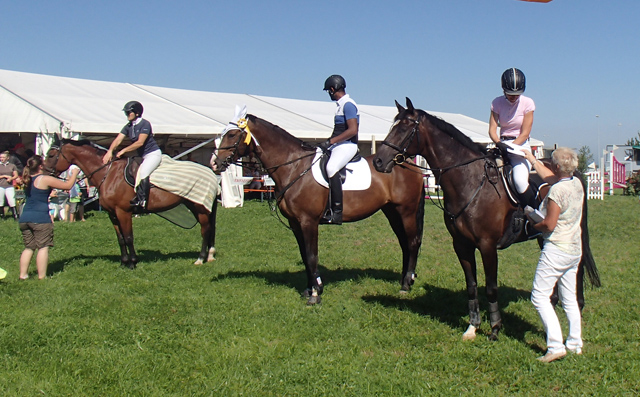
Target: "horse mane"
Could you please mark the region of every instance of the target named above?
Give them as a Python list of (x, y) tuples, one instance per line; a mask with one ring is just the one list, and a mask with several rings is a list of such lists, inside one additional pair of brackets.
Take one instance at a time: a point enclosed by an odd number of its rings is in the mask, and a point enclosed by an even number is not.
[(477, 153), (486, 154), (488, 153), (487, 147), (475, 142), (465, 134), (458, 130), (455, 126), (436, 116), (430, 114), (425, 111), (416, 108), (420, 115), (424, 116), (430, 123), (443, 132), (444, 132), (466, 147)]
[(257, 125), (262, 125), (269, 130), (274, 133), (288, 140), (292, 141), (293, 144), (299, 147), (304, 150), (310, 151), (314, 151), (316, 150), (315, 146), (310, 146), (300, 139), (294, 136), (282, 128), (265, 120), (251, 114), (247, 115), (248, 120)]
[(70, 144), (77, 147), (86, 146), (86, 145), (90, 146), (95, 149), (96, 149), (97, 152), (103, 151), (101, 152), (105, 152), (109, 149), (107, 149), (89, 140), (85, 139), (80, 140), (62, 139), (61, 143), (64, 144)]

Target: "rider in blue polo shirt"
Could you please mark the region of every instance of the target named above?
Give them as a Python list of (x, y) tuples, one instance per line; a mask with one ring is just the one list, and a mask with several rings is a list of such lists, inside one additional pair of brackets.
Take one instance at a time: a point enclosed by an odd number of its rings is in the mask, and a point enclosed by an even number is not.
[(120, 150), (115, 156), (118, 158), (122, 157), (126, 152), (137, 151), (138, 155), (142, 156), (143, 160), (139, 168), (139, 178), (136, 188), (136, 196), (130, 203), (135, 212), (141, 212), (147, 208), (147, 203), (150, 187), (150, 183), (149, 179), (150, 175), (159, 165), (161, 161), (162, 153), (158, 145), (152, 135), (152, 128), (150, 122), (141, 118), (143, 111), (143, 107), (141, 103), (136, 101), (131, 101), (124, 105), (123, 110), (129, 121), (123, 128), (111, 145), (109, 149), (103, 158), (103, 163), (106, 164), (112, 160), (113, 152), (122, 142), (126, 136), (131, 139), (132, 144)]
[(343, 207), (342, 200), (342, 186), (338, 172), (356, 155), (358, 148), (359, 111), (356, 104), (345, 91), (346, 85), (345, 79), (339, 75), (333, 75), (326, 79), (324, 87), (331, 99), (337, 102), (337, 107), (334, 118), (334, 128), (331, 138), (319, 145), (324, 151), (331, 149), (331, 153), (326, 168), (330, 183), (330, 196), (331, 208), (323, 216), (322, 223), (341, 224)]

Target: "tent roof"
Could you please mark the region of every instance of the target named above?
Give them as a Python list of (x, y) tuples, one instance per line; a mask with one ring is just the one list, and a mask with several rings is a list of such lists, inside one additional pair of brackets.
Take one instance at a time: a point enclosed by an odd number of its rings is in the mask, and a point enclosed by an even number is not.
[[(126, 121), (121, 111), (123, 104), (134, 99), (144, 104), (146, 117), (152, 122), (154, 134), (191, 135), (202, 135), (211, 136), (221, 132), (233, 115), (236, 104), (246, 104), (249, 112), (280, 126), (301, 139), (325, 139), (331, 134), (335, 104), (328, 101), (314, 101), (250, 95), (188, 90), (125, 83), (109, 82), (0, 70), (0, 133), (15, 132), (56, 132), (67, 131), (84, 134), (114, 134), (121, 130)], [(362, 141), (381, 141), (386, 137), (397, 111), (395, 107), (375, 106), (358, 104), (361, 115), (359, 136)], [(480, 143), (489, 143), (488, 123), (459, 114), (435, 112), (428, 112), (454, 125), (473, 140)], [(542, 146), (542, 141), (532, 140), (532, 146)]]

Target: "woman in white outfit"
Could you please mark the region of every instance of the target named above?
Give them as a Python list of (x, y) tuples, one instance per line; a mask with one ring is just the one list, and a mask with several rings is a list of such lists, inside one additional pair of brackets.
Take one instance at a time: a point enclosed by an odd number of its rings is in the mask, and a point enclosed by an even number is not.
[[(539, 209), (546, 217), (533, 227), (543, 233), (544, 243), (534, 278), (531, 299), (543, 323), (547, 337), (547, 353), (538, 359), (543, 362), (550, 362), (566, 356), (566, 350), (581, 355), (583, 343), (581, 336), (581, 315), (576, 296), (577, 272), (582, 253), (581, 236), (581, 223), (583, 208), (584, 191), (580, 179), (572, 176), (578, 165), (578, 157), (572, 149), (560, 147), (552, 153), (552, 168), (548, 169), (527, 150), (524, 154), (544, 180), (553, 184)], [(557, 282), (563, 309), (568, 319), (569, 333), (565, 343), (563, 344), (562, 330), (550, 297)]]

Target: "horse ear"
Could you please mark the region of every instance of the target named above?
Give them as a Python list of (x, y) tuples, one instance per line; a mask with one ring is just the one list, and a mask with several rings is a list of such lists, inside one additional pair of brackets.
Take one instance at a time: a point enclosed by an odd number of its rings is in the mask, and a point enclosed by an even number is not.
[(60, 139), (57, 133), (54, 133), (53, 147), (54, 146), (58, 148), (60, 147)]
[(403, 106), (398, 103), (397, 100), (395, 100), (395, 104), (397, 108), (399, 113), (403, 112), (405, 110)]
[(406, 103), (407, 107), (410, 112), (413, 112), (415, 109), (411, 101), (407, 96), (406, 98)]

